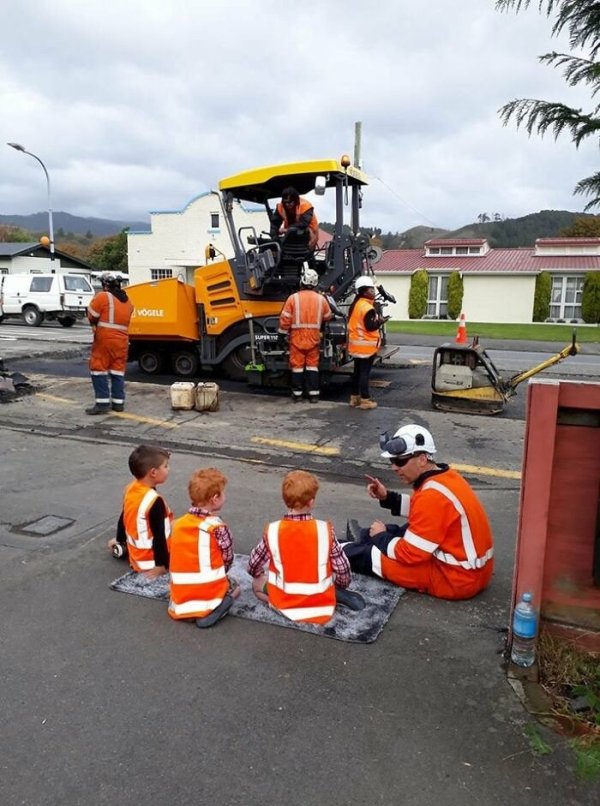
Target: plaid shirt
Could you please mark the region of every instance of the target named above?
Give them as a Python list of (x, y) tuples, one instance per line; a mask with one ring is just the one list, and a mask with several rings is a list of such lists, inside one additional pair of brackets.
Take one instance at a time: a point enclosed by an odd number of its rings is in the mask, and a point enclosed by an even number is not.
[[(228, 527), (224, 522), (214, 528), (213, 534), (221, 551), (225, 570), (228, 571), (233, 563), (234, 558), (233, 543), (233, 539), (230, 531)], [(192, 507), (187, 511), (193, 515), (201, 518), (212, 517), (216, 517), (211, 513), (200, 507)]]
[[(334, 528), (331, 524), (333, 540), (330, 556), (332, 570), (335, 577), (335, 584), (341, 588), (347, 588), (351, 581), (351, 571), (349, 561), (336, 538)], [(263, 573), (264, 567), (270, 561), (271, 556), (266, 539), (266, 531), (259, 544), (252, 550), (249, 561), (248, 572), (253, 577), (258, 577)], [(287, 513), (282, 520), (308, 521), (313, 519), (312, 514), (297, 514)]]

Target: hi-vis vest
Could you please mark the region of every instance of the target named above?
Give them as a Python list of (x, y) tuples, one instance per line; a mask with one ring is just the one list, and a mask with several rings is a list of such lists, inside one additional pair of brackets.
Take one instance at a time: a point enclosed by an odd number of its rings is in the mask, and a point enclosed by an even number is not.
[(348, 354), (354, 358), (367, 358), (377, 353), (380, 345), (380, 337), (379, 330), (369, 331), (364, 327), (364, 320), (367, 313), (374, 308), (373, 302), (364, 297), (358, 299), (355, 304), (348, 322)]
[[(160, 497), (156, 490), (145, 485), (136, 480), (125, 488), (123, 511), (123, 519), (127, 540), (129, 561), (133, 570), (140, 572), (155, 568), (155, 563), (153, 549), (153, 537), (150, 527), (148, 514), (155, 501)], [(171, 530), (171, 523), (173, 515), (163, 500), (166, 512), (165, 523), (165, 535), (168, 541)]]
[(111, 293), (107, 291), (101, 291), (96, 294), (88, 307), (88, 318), (92, 325), (96, 325), (99, 328), (105, 328), (123, 336), (127, 336), (129, 323), (133, 312), (133, 304), (128, 300), (123, 302), (118, 299)]
[(267, 590), (271, 606), (293, 621), (326, 623), (334, 614), (336, 599), (330, 557), (333, 540), (330, 523), (319, 520), (282, 520), (268, 524), (266, 537), (271, 557), (268, 575)]
[(170, 545), (170, 600), (168, 610), (170, 616), (176, 619), (200, 618), (209, 614), (223, 601), (229, 586), (221, 552), (214, 534), (215, 529), (224, 522), (217, 516), (196, 516), (189, 513), (175, 520)]
[[(305, 199), (301, 198), (299, 204), (296, 208), (296, 220), (294, 224), (299, 223), (300, 217), (314, 206)], [(280, 201), (275, 208), (277, 213), (281, 218), (284, 224), (282, 224), (284, 231), (287, 230), (290, 225), (288, 221), (285, 209), (282, 203)], [(318, 234), (318, 221), (313, 209), (313, 214), (308, 226), (315, 234)]]

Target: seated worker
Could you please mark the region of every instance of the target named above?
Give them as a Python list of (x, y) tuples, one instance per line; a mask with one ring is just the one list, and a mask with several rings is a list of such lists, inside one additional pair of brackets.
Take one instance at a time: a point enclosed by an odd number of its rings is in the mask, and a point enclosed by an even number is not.
[(282, 249), (285, 253), (287, 246), (291, 249), (298, 246), (304, 246), (306, 251), (313, 253), (316, 247), (318, 238), (318, 223), (312, 203), (300, 197), (294, 187), (288, 187), (282, 191), (282, 198), (271, 218), (270, 236), (275, 239), (280, 234), (286, 235)]
[(436, 448), (430, 431), (418, 425), (413, 424), (400, 427), (391, 438), (386, 432), (380, 439), (382, 457), (390, 460), (394, 474), (404, 483), (413, 486), (413, 495), (390, 492), (379, 479), (368, 475), (367, 493), (395, 515), (401, 515), (408, 518), (406, 525), (388, 524), (376, 519), (369, 528), (361, 528), (356, 520), (348, 523), (348, 542), (343, 545), (353, 571), (381, 577), (403, 587), (446, 599), (470, 599), (488, 586), (493, 572), (493, 539), (488, 519), (480, 501), (466, 480), (448, 465), (434, 462)]
[(118, 558), (128, 556), (131, 569), (150, 579), (166, 573), (169, 566), (168, 541), (170, 535), (173, 516), (164, 499), (156, 490), (157, 486), (164, 483), (168, 477), (170, 452), (161, 448), (141, 444), (130, 454), (128, 462), (130, 470), (135, 479), (124, 490), (122, 511), (117, 527), (117, 536), (109, 541), (108, 546), (114, 556)]
[(214, 467), (196, 470), (187, 485), (191, 506), (187, 514), (174, 521), (170, 543), (170, 600), (167, 613), (174, 619), (194, 620), (199, 628), (210, 627), (226, 615), (241, 590), (235, 580), (228, 578), (227, 573), (234, 560), (233, 542), (231, 532), (219, 514), (225, 502), (226, 477)]
[[(312, 513), (319, 484), (317, 478), (309, 472), (297, 470), (288, 473), (283, 480), (282, 495), (289, 512), (282, 519), (266, 525), (261, 542), (252, 550), (249, 560), (248, 572), (253, 578), (253, 590), (258, 599), (265, 602), (291, 620), (299, 622), (327, 623), (333, 615), (336, 605), (336, 588), (346, 589), (351, 581), (350, 565), (335, 536), (331, 522), (314, 519)], [(268, 574), (263, 570), (268, 562)]]

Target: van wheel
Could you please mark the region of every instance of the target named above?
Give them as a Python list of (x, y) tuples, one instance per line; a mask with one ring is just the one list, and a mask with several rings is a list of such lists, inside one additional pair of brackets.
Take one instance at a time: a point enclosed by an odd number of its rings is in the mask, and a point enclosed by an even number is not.
[(71, 327), (75, 324), (76, 320), (74, 317), (62, 317), (58, 319), (58, 320), (61, 326), (66, 327)]
[(44, 319), (43, 315), (36, 307), (32, 306), (27, 306), (22, 313), (23, 318), (26, 324), (30, 326), (40, 326)]
[(164, 357), (162, 353), (154, 350), (145, 350), (139, 354), (138, 361), (138, 365), (141, 371), (147, 374), (154, 375), (158, 374), (162, 371), (164, 362)]
[(172, 362), (172, 368), (175, 373), (182, 377), (191, 377), (198, 374), (199, 366), (199, 360), (197, 354), (191, 351), (186, 350), (182, 350), (174, 353), (171, 360)]

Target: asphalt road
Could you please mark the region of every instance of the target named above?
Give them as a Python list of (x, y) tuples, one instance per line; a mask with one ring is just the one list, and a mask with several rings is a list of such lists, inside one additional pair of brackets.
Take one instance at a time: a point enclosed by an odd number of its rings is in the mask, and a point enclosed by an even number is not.
[[(426, 365), (378, 371), (373, 378), (391, 383), (375, 388), (380, 407), (367, 413), (348, 408), (344, 380), (317, 405), (293, 405), (283, 393), (258, 394), (241, 385), (222, 386), (218, 412), (172, 411), (167, 378), (158, 384), (129, 373), (126, 412), (88, 418), (83, 411), (92, 399), (84, 352), (60, 359), (59, 331), (41, 358), (8, 358), (9, 369), (26, 369), (37, 393), (0, 407), (3, 461), (0, 465), (0, 606), (3, 612), (0, 703), (4, 719), (0, 760), (0, 802), (8, 806), (58, 804), (218, 803), (224, 806), (397, 804), (586, 806), (597, 802), (597, 785), (577, 779), (574, 756), (565, 740), (544, 729), (526, 712), (506, 679), (501, 654), (510, 605), (524, 422), (513, 414), (494, 418), (434, 412), (419, 378)], [(352, 644), (230, 617), (209, 632), (169, 620), (163, 604), (112, 592), (107, 585), (125, 569), (108, 555), (104, 543), (114, 532), (131, 449), (142, 441), (156, 442), (172, 449), (172, 472), (162, 491), (177, 515), (185, 512), (187, 479), (197, 466), (217, 465), (229, 478), (224, 516), (233, 530), (237, 552), (249, 553), (266, 521), (281, 516), (280, 481), (290, 467), (315, 471), (321, 483), (315, 514), (331, 519), (341, 535), (348, 517), (368, 522), (382, 512), (364, 493), (364, 472), (374, 472), (391, 484), (388, 466), (379, 458), (378, 432), (409, 420), (423, 424), (435, 434), (441, 461), (449, 461), (467, 475), (488, 510), (496, 541), (495, 579), (488, 590), (471, 602), (450, 603), (406, 592), (375, 644)], [(553, 752), (537, 756), (531, 734), (541, 736)], [(32, 527), (39, 522), (55, 524), (56, 530), (40, 535)]]

